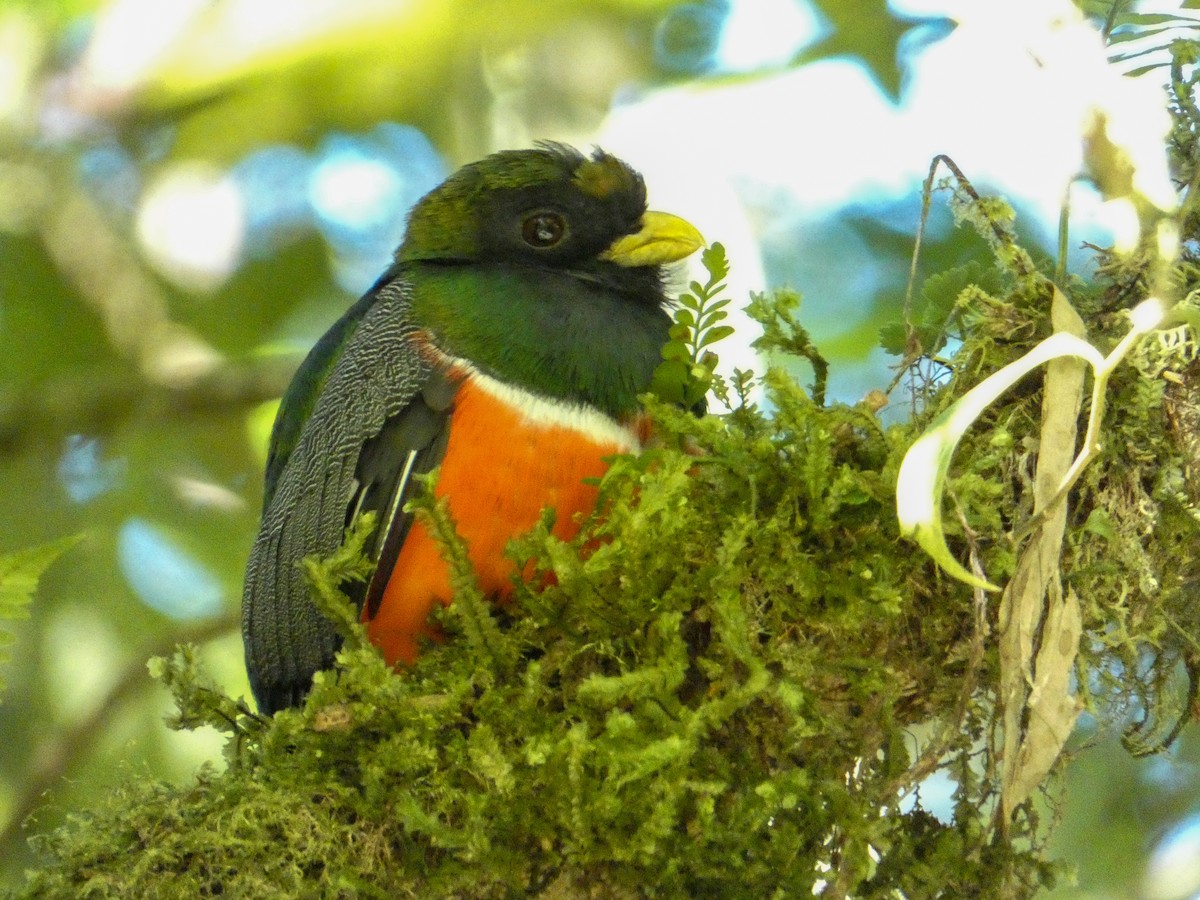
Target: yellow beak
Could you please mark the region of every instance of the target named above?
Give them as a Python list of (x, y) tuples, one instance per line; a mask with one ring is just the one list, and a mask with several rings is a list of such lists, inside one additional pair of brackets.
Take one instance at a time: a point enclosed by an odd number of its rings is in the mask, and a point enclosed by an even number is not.
[(615, 241), (600, 257), (622, 266), (633, 267), (658, 265), (681, 260), (704, 246), (704, 239), (696, 228), (680, 217), (663, 212), (649, 211), (643, 215), (640, 231), (624, 236)]

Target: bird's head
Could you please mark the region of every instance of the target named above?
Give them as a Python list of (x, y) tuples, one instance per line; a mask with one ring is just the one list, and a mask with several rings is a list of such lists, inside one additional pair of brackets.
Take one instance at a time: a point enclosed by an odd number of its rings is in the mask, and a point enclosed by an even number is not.
[(677, 216), (647, 210), (645, 185), (641, 176), (624, 162), (598, 148), (590, 158), (562, 144), (542, 143), (532, 149), (499, 152), (462, 168), (422, 199), (410, 213), (405, 239), (395, 254), (398, 263), (423, 262), (450, 264), (496, 263), (565, 271), (621, 289), (659, 282), (661, 266), (685, 258), (704, 244), (697, 229)]

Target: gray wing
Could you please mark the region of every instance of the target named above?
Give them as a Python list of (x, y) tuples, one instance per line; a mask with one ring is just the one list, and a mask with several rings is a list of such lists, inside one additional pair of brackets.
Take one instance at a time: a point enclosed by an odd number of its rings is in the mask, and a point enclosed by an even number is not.
[(307, 555), (329, 555), (342, 543), (348, 510), (353, 508), (360, 488), (356, 472), (363, 447), (418, 396), (430, 375), (430, 366), (416, 350), (412, 338), (416, 329), (409, 319), (409, 285), (394, 280), (379, 288), (374, 302), (348, 340), (279, 476), (248, 561), (243, 599), (242, 629), (250, 683), (261, 711), (269, 713), (300, 702), (309, 689), (314, 672), (331, 665), (340, 642), (337, 632), (311, 601), (310, 587), (298, 563)]

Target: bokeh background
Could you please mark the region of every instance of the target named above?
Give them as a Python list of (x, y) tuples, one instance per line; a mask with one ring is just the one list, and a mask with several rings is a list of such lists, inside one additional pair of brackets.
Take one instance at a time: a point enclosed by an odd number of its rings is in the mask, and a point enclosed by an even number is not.
[[(653, 206), (683, 215), (731, 251), (734, 294), (787, 284), (804, 294), (803, 318), (832, 365), (831, 395), (848, 402), (890, 382), (896, 360), (879, 348), (879, 327), (898, 319), (927, 170), (934, 153), (950, 153), (979, 188), (1003, 193), (1019, 210), (1018, 232), (1043, 255), (1053, 255), (1059, 208), (1080, 162), (1080, 121), (1096, 92), (1130, 97), (1124, 114), (1157, 142), (1165, 72), (1149, 53), (1111, 62), (1096, 33), (1107, 7), (1056, 0), (226, 0), (0, 0), (0, 554), (78, 533), (84, 538), (45, 575), (27, 621), (17, 623), (0, 711), (0, 888), (33, 863), (25, 841), (130, 778), (187, 780), (202, 763), (222, 764), (216, 734), (170, 732), (161, 724), (168, 698), (146, 675), (145, 660), (185, 640), (199, 642), (212, 673), (230, 690), (248, 694), (237, 627), (242, 568), (257, 524), (266, 441), (276, 399), (305, 351), (385, 266), (411, 204), (457, 166), (494, 150), (547, 138), (605, 146), (645, 172)], [(1062, 785), (1066, 809), (1053, 846), (1079, 874), (1054, 897), (1200, 898), (1200, 733), (1191, 726), (1168, 753), (1136, 762), (1086, 716)], [(1084, 182), (1071, 188), (1071, 271), (1089, 276), (1087, 241), (1109, 245), (1128, 222)], [(987, 252), (976, 237), (956, 229), (936, 196), (918, 272), (929, 274)], [(724, 366), (754, 366), (747, 330), (722, 351)], [(935, 780), (922, 787), (922, 803), (949, 816), (949, 788)], [(1200, 15), (1175, 4), (1136, 4), (1143, 13), (1167, 10), (1174, 24)]]

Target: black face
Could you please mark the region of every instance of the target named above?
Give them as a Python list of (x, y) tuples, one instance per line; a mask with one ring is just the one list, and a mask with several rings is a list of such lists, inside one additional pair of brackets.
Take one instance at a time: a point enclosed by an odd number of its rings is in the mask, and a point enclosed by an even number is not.
[(645, 193), (639, 178), (636, 190), (616, 192), (601, 198), (587, 194), (572, 182), (496, 192), (487, 197), (480, 212), (479, 254), (481, 259), (533, 264), (540, 267), (575, 268), (592, 262), (618, 238), (638, 231), (646, 208)]
[(664, 302), (660, 266), (629, 267), (599, 258), (618, 238), (641, 231), (647, 195), (642, 177), (625, 163), (598, 149), (589, 157), (564, 144), (542, 143), (532, 150), (503, 151), (463, 167), (419, 202), (410, 215), (406, 237), (396, 254), (397, 265), (421, 263), (439, 266), (477, 265), (530, 268), (602, 287), (643, 303), (660, 305)]

